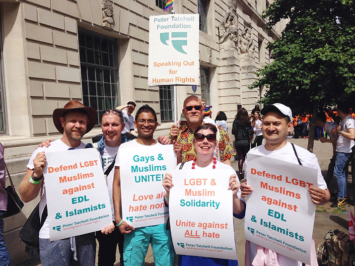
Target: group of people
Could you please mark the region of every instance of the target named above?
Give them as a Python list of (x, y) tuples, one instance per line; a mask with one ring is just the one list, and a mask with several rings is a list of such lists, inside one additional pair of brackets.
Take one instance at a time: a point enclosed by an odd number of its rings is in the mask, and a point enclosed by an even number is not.
[[(225, 129), (215, 124), (204, 122), (205, 108), (199, 97), (193, 95), (185, 99), (182, 112), (185, 120), (171, 127), (169, 136), (161, 136), (156, 140), (153, 136), (158, 125), (156, 111), (148, 105), (144, 105), (137, 110), (133, 123), (131, 117), (136, 105), (128, 102), (127, 118), (120, 109), (104, 111), (101, 120), (101, 127), (103, 135), (96, 147), (101, 158), (103, 171), (107, 177), (107, 186), (112, 208), (113, 224), (97, 232), (54, 241), (49, 240), (49, 218), (42, 215), (47, 203), (46, 196), (46, 187), (43, 171), (46, 161), (46, 152), (62, 151), (89, 147), (82, 142), (82, 137), (93, 128), (96, 122), (97, 114), (95, 109), (83, 106), (79, 101), (72, 100), (63, 107), (56, 109), (53, 114), (53, 120), (56, 127), (63, 136), (56, 141), (43, 143), (44, 147), (39, 148), (34, 151), (27, 165), (27, 172), (19, 188), (22, 201), (30, 202), (40, 195), (40, 219), (46, 219), (39, 233), (40, 256), (42, 265), (71, 265), (73, 260), (84, 266), (95, 265), (96, 249), (95, 235), (99, 243), (98, 265), (114, 265), (116, 250), (118, 244), (121, 257), (121, 265), (143, 265), (149, 244), (152, 246), (155, 264), (165, 266), (174, 264), (175, 255), (170, 232), (165, 224), (135, 228), (122, 219), (121, 212), (121, 175), (120, 169), (122, 160), (118, 151), (120, 147), (139, 147), (172, 144), (177, 157), (177, 169), (183, 167), (192, 171), (197, 168), (230, 170), (230, 180), (228, 189), (233, 192), (233, 216), (243, 219), (246, 208), (244, 198), (254, 190), (246, 182), (240, 184), (231, 165), (231, 158), (237, 154)], [(290, 144), (286, 141), (287, 134), (293, 127), (291, 109), (281, 104), (273, 104), (265, 107), (261, 112), (263, 119), (261, 123), (259, 111), (254, 111), (254, 120), (250, 121), (245, 109), (240, 109), (233, 124), (233, 133), (236, 137), (235, 145), (239, 156), (244, 159), (247, 151), (244, 147), (246, 140), (249, 144), (251, 131), (257, 136), (256, 147), (250, 153), (298, 164)], [(329, 200), (330, 196), (315, 155), (297, 146), (297, 152), (303, 165), (316, 169), (318, 173), (318, 183), (308, 189), (314, 204), (323, 204)], [(276, 257), (280, 265), (299, 265), (299, 262), (267, 250), (262, 255), (258, 250), (262, 248), (252, 243), (247, 243), (246, 266), (257, 265), (255, 261), (266, 261)], [(178, 265), (238, 265), (238, 261), (192, 256), (178, 256)], [(169, 207), (170, 190), (174, 184), (174, 176), (167, 172), (162, 183), (165, 190), (165, 205)], [(218, 121), (226, 121), (226, 117), (222, 116)], [(264, 137), (266, 144), (260, 144)], [(247, 173), (248, 168), (246, 159), (245, 168)], [(243, 134), (248, 130), (248, 138)], [(247, 175), (243, 176), (247, 181)]]

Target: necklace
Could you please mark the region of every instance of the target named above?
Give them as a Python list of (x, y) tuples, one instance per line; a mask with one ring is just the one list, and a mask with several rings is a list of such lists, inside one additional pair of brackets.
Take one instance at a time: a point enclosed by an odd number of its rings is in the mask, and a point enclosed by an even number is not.
[[(213, 158), (213, 163), (212, 168), (215, 169), (216, 168), (217, 160), (216, 158)], [(195, 167), (197, 159), (195, 158), (193, 161), (192, 165), (192, 169), (195, 169)]]

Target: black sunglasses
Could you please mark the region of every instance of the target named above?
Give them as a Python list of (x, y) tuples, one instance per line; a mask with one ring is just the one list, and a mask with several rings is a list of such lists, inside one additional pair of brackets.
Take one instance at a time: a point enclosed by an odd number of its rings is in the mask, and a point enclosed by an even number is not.
[(201, 110), (202, 106), (200, 105), (196, 106), (188, 106), (184, 108), (188, 111), (191, 111), (193, 108), (197, 111)]
[(197, 133), (195, 136), (195, 140), (198, 142), (202, 142), (206, 137), (208, 141), (211, 142), (215, 142), (216, 140), (216, 136), (215, 134), (211, 134), (205, 135), (201, 133)]

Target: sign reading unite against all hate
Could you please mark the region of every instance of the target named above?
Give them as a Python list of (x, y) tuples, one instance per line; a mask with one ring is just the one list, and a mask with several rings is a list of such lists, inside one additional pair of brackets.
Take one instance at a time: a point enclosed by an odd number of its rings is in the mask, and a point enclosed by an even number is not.
[(184, 169), (180, 170), (175, 170), (171, 172), (174, 185), (170, 193), (169, 205), (171, 230), (174, 247), (177, 254), (182, 255), (198, 256), (224, 259), (237, 260), (237, 256), (234, 233), (233, 214), (233, 198), (232, 191), (228, 190), (230, 175), (230, 171), (224, 170), (220, 170), (192, 169)]
[(316, 186), (317, 182), (317, 170), (311, 168), (266, 157), (249, 154), (247, 163), (248, 171), (247, 176), (248, 184), (253, 188), (253, 192), (248, 196), (245, 220), (245, 236), (247, 240), (274, 251), (288, 257), (310, 265), (310, 258), (315, 212), (315, 205), (311, 200), (310, 194), (308, 188), (312, 185)]
[(60, 152), (50, 152), (46, 153), (47, 164), (44, 170), (44, 178), (48, 210), (50, 238), (51, 241), (84, 234), (101, 230), (105, 227), (112, 224), (112, 215), (109, 197), (99, 155), (96, 149), (80, 149)]
[(150, 16), (149, 23), (149, 51), (148, 86), (174, 85), (199, 85), (199, 14), (171, 14), (173, 15)]
[(176, 167), (177, 159), (172, 145), (158, 145), (135, 148), (125, 148), (124, 145), (119, 149), (120, 169), (120, 173), (122, 208), (122, 218), (131, 225), (136, 228), (166, 223), (168, 216), (168, 210), (165, 206), (164, 199), (165, 195), (165, 191), (162, 185), (165, 173), (170, 171)]

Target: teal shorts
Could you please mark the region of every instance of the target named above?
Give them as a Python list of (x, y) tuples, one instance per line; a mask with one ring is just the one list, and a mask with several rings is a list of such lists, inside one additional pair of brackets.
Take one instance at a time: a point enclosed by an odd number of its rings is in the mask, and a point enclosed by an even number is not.
[(161, 225), (149, 226), (140, 228), (136, 228), (135, 230), (128, 234), (124, 234), (124, 253), (123, 257), (125, 266), (140, 266), (144, 265), (144, 261), (150, 242), (153, 250), (154, 261), (156, 266), (173, 266), (174, 262), (175, 254), (173, 246), (172, 241), (170, 230), (166, 230), (166, 224), (159, 224)]

